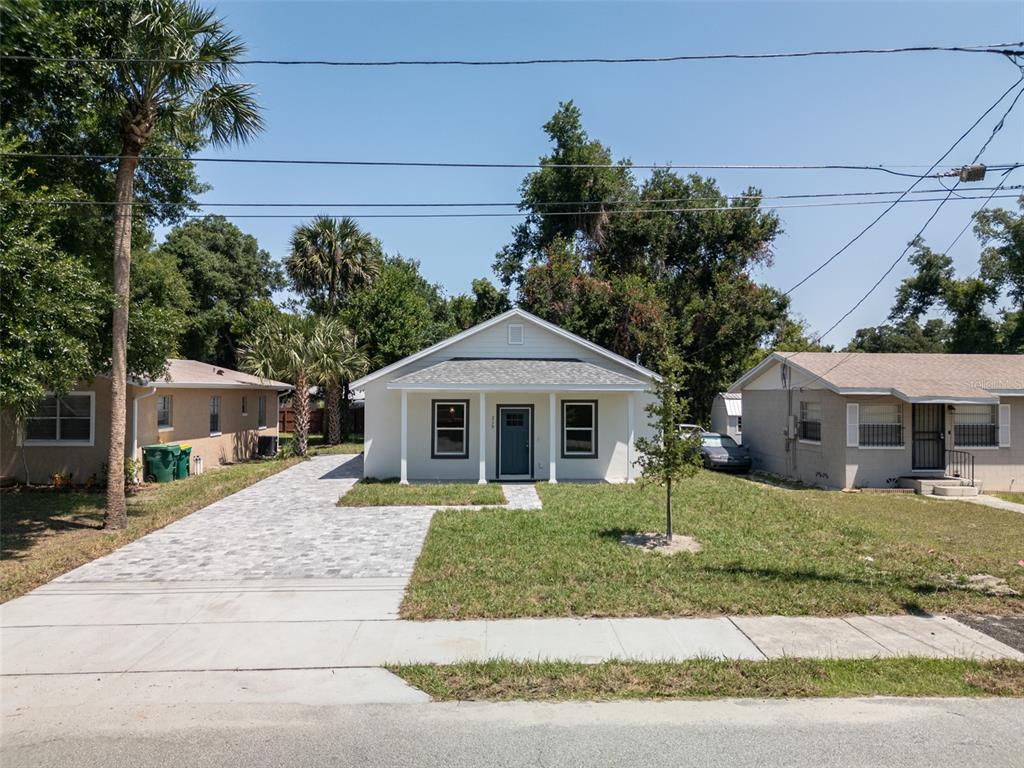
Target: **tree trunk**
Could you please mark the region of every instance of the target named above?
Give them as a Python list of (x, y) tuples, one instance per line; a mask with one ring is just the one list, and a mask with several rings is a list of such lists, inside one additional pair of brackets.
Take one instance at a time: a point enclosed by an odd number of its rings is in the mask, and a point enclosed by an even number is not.
[(668, 476), (667, 483), (667, 498), (666, 509), (667, 521), (666, 534), (669, 541), (671, 541), (673, 534), (672, 509), (672, 478)]
[(305, 372), (300, 372), (296, 377), (293, 399), (294, 407), (294, 453), (298, 456), (305, 456), (308, 450), (308, 434), (310, 422), (309, 405), (309, 396), (307, 378)]
[(340, 444), (342, 431), (340, 405), (340, 385), (336, 382), (328, 386), (326, 392), (325, 404), (326, 418), (326, 433), (327, 442), (332, 445)]
[(122, 154), (119, 161), (116, 179), (115, 198), (113, 273), (114, 300), (111, 369), (111, 393), (110, 432), (107, 479), (107, 502), (104, 528), (122, 529), (127, 526), (124, 465), (127, 400), (127, 344), (131, 251), (133, 183), (138, 159), (137, 154)]

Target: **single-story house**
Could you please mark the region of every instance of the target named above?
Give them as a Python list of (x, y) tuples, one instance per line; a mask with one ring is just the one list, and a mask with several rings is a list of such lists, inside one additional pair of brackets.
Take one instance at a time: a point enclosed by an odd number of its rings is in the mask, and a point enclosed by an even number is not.
[[(129, 379), (127, 399), (125, 456), (142, 460), (142, 446), (158, 443), (189, 443), (206, 468), (253, 457), (259, 436), (277, 436), (279, 395), (291, 389), (290, 385), (192, 360), (170, 359), (165, 376), (152, 380)], [(111, 383), (109, 377), (99, 376), (61, 397), (47, 396), (20, 428), (5, 416), (0, 432), (1, 476), (24, 481), (26, 463), (32, 482), (45, 482), (58, 473), (78, 484), (101, 476), (108, 460)]]
[(1024, 355), (809, 352), (773, 353), (734, 383), (728, 391), (742, 394), (744, 417), (744, 443), (750, 450), (755, 468), (812, 484), (835, 488), (892, 487), (909, 478), (967, 477), (973, 466), (975, 484), (989, 490), (1024, 489)]
[(365, 394), (364, 473), (367, 478), (399, 478), (402, 483), (411, 480), (465, 480), (481, 482), (504, 480), (599, 480), (624, 483), (636, 479), (635, 438), (652, 433), (645, 411), (657, 373), (526, 312), (515, 308), (359, 379), (351, 385)]
[(742, 394), (732, 392), (724, 392), (717, 394), (712, 404), (711, 417), (711, 431), (732, 437), (737, 443), (742, 444)]

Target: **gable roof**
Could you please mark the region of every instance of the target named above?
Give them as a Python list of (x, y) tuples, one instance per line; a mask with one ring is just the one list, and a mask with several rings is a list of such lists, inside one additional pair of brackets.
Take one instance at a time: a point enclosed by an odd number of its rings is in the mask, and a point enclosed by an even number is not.
[(391, 364), (375, 371), (351, 383), (352, 389), (361, 389), (369, 382), (459, 342), (498, 324), (514, 318), (525, 320), (581, 346), (614, 362), (632, 369), (646, 378), (656, 380), (660, 378), (655, 372), (592, 342), (544, 320), (520, 308), (516, 307)]
[(189, 359), (168, 359), (166, 373), (162, 377), (142, 382), (143, 385), (161, 388), (183, 387), (188, 388), (271, 388), (281, 390), (293, 388), (286, 383), (258, 377), (245, 373)]
[(388, 385), (388, 389), (426, 389), (499, 388), (512, 385), (519, 389), (547, 390), (553, 387), (568, 390), (586, 390), (643, 391), (650, 387), (649, 383), (588, 362), (571, 359), (499, 358), (456, 358), (443, 361), (392, 380)]
[(803, 352), (775, 352), (730, 386), (730, 392), (737, 392), (774, 364), (785, 362), (820, 382), (826, 388), (841, 394), (879, 394), (892, 395), (909, 402), (922, 402), (947, 400), (985, 402), (995, 402), (1000, 395), (1024, 395), (1024, 355), (1001, 355), (922, 353)]

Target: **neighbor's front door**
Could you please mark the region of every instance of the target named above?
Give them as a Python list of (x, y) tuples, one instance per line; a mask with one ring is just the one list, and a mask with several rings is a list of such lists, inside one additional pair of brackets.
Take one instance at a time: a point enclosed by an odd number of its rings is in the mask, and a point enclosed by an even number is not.
[(941, 404), (914, 404), (912, 408), (912, 468), (916, 470), (930, 470), (943, 469), (945, 465), (944, 420), (945, 406)]
[(526, 407), (499, 406), (498, 412), (499, 418), (499, 474), (503, 477), (529, 477), (531, 472), (531, 409)]

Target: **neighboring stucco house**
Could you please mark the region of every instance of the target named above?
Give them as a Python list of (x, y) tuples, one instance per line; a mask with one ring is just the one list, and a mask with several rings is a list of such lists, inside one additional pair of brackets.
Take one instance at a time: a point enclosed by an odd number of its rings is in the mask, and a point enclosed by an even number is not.
[(988, 490), (1024, 489), (1024, 355), (913, 354), (800, 352), (772, 354), (731, 386), (729, 392), (743, 393), (744, 443), (751, 452), (754, 468), (830, 488), (889, 487), (899, 484), (901, 478), (964, 477), (972, 457), (976, 482)]
[(738, 443), (742, 444), (742, 397), (740, 393), (724, 392), (718, 394), (713, 401), (711, 413), (711, 431), (716, 433), (729, 435)]
[[(127, 398), (125, 456), (142, 460), (142, 446), (158, 443), (189, 443), (192, 447), (192, 457), (200, 456), (205, 468), (253, 457), (259, 436), (277, 436), (279, 395), (291, 389), (290, 385), (191, 360), (171, 359), (164, 377), (152, 381), (130, 380)], [(61, 397), (47, 396), (20, 430), (6, 417), (0, 433), (0, 475), (24, 480), (26, 462), (32, 482), (45, 482), (56, 473), (71, 477), (76, 484), (102, 475), (108, 459), (110, 398), (110, 378), (99, 376)]]
[(466, 480), (482, 482), (515, 479), (632, 481), (637, 474), (635, 438), (651, 432), (645, 411), (656, 374), (642, 366), (517, 308), (509, 311), (355, 381), (352, 387), (365, 393), (364, 476), (408, 480)]

